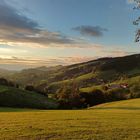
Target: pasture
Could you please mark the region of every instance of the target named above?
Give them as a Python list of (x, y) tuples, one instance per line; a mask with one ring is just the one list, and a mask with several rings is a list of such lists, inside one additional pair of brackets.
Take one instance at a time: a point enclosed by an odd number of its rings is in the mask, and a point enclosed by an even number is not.
[(83, 110), (40, 110), (20, 109), (0, 108), (0, 139), (11, 140), (40, 140), (140, 140), (140, 99), (131, 99), (133, 100), (122, 101), (109, 103), (101, 105), (91, 108)]

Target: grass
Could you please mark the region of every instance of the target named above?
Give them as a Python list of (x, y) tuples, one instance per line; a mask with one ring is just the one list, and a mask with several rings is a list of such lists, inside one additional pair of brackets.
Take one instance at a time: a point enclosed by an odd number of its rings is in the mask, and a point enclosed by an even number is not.
[[(15, 139), (22, 140), (22, 139), (26, 140), (30, 139), (37, 140), (45, 139), (50, 140), (140, 140), (140, 103), (140, 99), (134, 99), (130, 100), (105, 104), (92, 108), (85, 110), (45, 110), (42, 111), (38, 110), (24, 110), (22, 109), (14, 112), (10, 112), (14, 109), (9, 110), (8, 108), (4, 110), (8, 112), (0, 112), (0, 139)], [(106, 109), (108, 107), (111, 109)], [(139, 109), (134, 109), (136, 107)]]
[(94, 107), (88, 108), (91, 109), (123, 109), (132, 110), (136, 110), (134, 109), (140, 110), (140, 99), (139, 98), (137, 99), (133, 99), (121, 101), (112, 102), (108, 103), (101, 104)]
[(24, 107), (29, 108), (38, 108), (42, 109), (40, 108), (46, 109), (46, 108), (48, 109), (57, 108), (58, 105), (57, 104), (54, 100), (48, 98), (40, 94), (34, 92), (26, 91), (24, 90), (11, 87), (4, 86), (0, 86), (0, 106), (9, 107), (21, 107), (26, 108)]
[(83, 88), (80, 89), (81, 92), (91, 92), (95, 89), (102, 89), (102, 86), (100, 85), (95, 86), (94, 84), (94, 86)]
[(132, 70), (127, 73), (128, 76), (134, 76), (137, 75), (135, 76), (140, 75), (140, 69), (136, 68)]
[[(139, 85), (140, 81), (140, 76), (134, 76), (136, 77), (132, 77), (128, 78), (115, 81), (111, 82), (110, 83), (110, 84), (114, 84), (127, 83), (129, 86), (129, 88), (133, 86), (134, 86), (138, 85), (136, 86), (140, 87)], [(95, 89), (102, 89), (102, 85), (93, 85), (93, 86), (82, 88), (81, 87), (80, 91), (85, 92), (90, 92)]]
[(93, 78), (97, 75), (95, 74), (91, 72), (92, 73), (84, 74), (74, 79), (77, 81), (77, 82), (89, 79)]
[(5, 107), (0, 107), (0, 112), (19, 112), (32, 111), (36, 111), (33, 109), (27, 109), (25, 108), (26, 109), (21, 108), (23, 109), (19, 108), (15, 108)]

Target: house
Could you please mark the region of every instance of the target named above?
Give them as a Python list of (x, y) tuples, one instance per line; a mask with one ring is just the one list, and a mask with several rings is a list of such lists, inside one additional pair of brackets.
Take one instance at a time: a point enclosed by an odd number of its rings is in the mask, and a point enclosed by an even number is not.
[(126, 83), (123, 83), (119, 84), (109, 84), (107, 85), (108, 89), (112, 89), (121, 88), (125, 89), (128, 88), (128, 84)]
[(125, 89), (128, 88), (128, 84), (124, 83), (123, 83), (119, 85), (121, 86), (120, 87)]

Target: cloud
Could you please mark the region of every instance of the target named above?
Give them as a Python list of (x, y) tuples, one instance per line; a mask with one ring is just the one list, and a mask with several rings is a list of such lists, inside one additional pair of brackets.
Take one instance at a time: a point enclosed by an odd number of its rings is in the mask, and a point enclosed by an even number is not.
[(90, 49), (100, 50), (104, 48), (105, 47), (101, 44), (88, 43), (86, 42), (87, 43), (82, 42), (84, 43), (70, 44), (53, 44), (49, 45), (52, 47), (63, 48), (74, 48), (72, 47), (81, 49), (88, 48), (86, 49), (92, 48)]
[(1, 0), (0, 7), (0, 45), (1, 43), (5, 43), (5, 44), (10, 42), (13, 43), (33, 43), (40, 44), (45, 46), (52, 43), (61, 44), (72, 44), (77, 42), (77, 40), (66, 36), (60, 33), (56, 32), (51, 32), (47, 30), (42, 28), (37, 22), (23, 15), (21, 12), (7, 4), (4, 0)]
[(31, 68), (43, 66), (47, 66), (50, 67), (48, 66), (64, 65), (68, 65), (76, 63), (84, 62), (86, 61), (95, 59), (95, 57), (90, 57), (80, 56), (64, 57), (48, 57), (44, 59), (37, 58), (25, 57), (26, 58), (22, 57), (14, 57), (16, 56), (8, 57), (0, 56), (0, 67), (3, 68), (15, 70), (19, 70), (27, 68)]
[(37, 58), (25, 57), (26, 58), (20, 57), (22, 58), (14, 56), (10, 57), (4, 57), (0, 56), (0, 64), (21, 64), (31, 66), (48, 66), (61, 65), (65, 65), (77, 63), (90, 60), (91, 58), (93, 59), (92, 57), (80, 56), (63, 57), (48, 57), (44, 59)]
[(101, 57), (113, 57), (124, 56), (132, 54), (134, 54), (137, 52), (126, 52), (128, 51), (118, 49), (118, 50), (113, 49), (111, 50), (107, 50), (101, 49), (100, 51), (93, 56), (88, 56), (76, 54), (70, 56), (62, 57), (43, 57), (39, 58), (35, 57), (30, 57), (26, 56), (22, 57), (18, 56), (14, 56), (0, 55), (0, 68), (4, 68), (9, 69), (19, 70), (27, 68), (32, 68), (36, 67), (45, 66), (50, 67), (48, 66), (65, 65), (69, 65), (77, 63), (86, 62), (92, 60), (94, 60)]
[(107, 57), (116, 57), (125, 56), (133, 53), (131, 52), (129, 52), (121, 50), (111, 50), (109, 51), (103, 50), (103, 52), (106, 58)]
[(127, 0), (128, 5), (129, 4), (132, 4), (136, 2), (133, 0)]
[(108, 30), (99, 26), (93, 26), (81, 25), (83, 26), (78, 26), (71, 29), (78, 32), (82, 35), (94, 37), (99, 37), (103, 36), (103, 33), (107, 31), (108, 31)]
[[(52, 32), (47, 30), (42, 27), (35, 21), (29, 18), (24, 15), (18, 10), (12, 7), (7, 3), (6, 4), (6, 0), (0, 0), (0, 45), (16, 46), (25, 47), (32, 47), (36, 48), (43, 47), (49, 47), (68, 48), (93, 48), (102, 47), (101, 45), (95, 44), (90, 43), (84, 39), (74, 37), (74, 38), (67, 36), (59, 32)], [(77, 27), (73, 28), (73, 30), (81, 32), (81, 34), (92, 36), (102, 36), (104, 31), (107, 31), (107, 29), (104, 29), (98, 26), (95, 27), (91, 26), (79, 26), (81, 27)]]
[(34, 32), (38, 31), (38, 27), (39, 27), (38, 23), (37, 23), (34, 21), (24, 16), (17, 10), (13, 8), (8, 5), (3, 1), (4, 2), (0, 3), (0, 22), (1, 20), (0, 25), (1, 27), (8, 28), (8, 27), (11, 28), (11, 27), (18, 30), (19, 28), (20, 32), (22, 30), (34, 31)]

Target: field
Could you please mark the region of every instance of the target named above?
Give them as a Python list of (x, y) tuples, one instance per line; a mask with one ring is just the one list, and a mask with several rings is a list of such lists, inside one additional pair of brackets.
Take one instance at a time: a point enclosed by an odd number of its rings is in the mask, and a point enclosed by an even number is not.
[(140, 140), (140, 99), (134, 99), (132, 100), (122, 101), (100, 105), (96, 107), (83, 110), (38, 110), (20, 109), (0, 108), (0, 139), (23, 140), (33, 139), (34, 140), (44, 140), (42, 139), (51, 140)]

